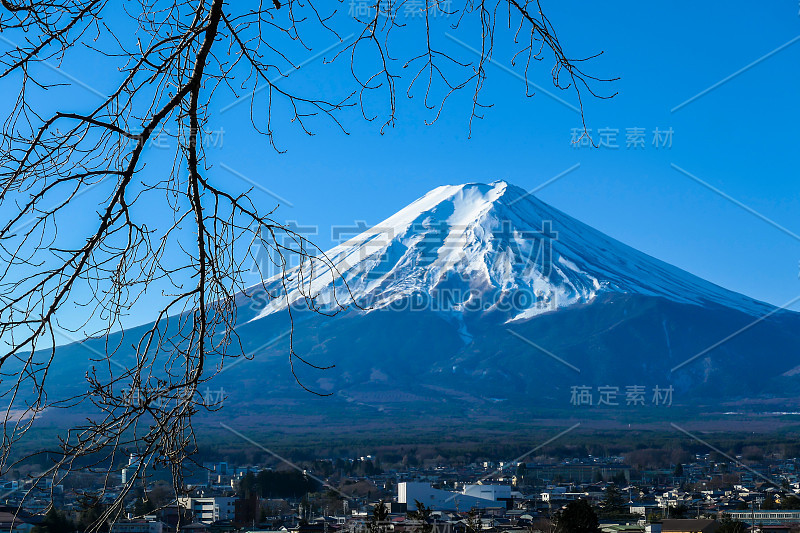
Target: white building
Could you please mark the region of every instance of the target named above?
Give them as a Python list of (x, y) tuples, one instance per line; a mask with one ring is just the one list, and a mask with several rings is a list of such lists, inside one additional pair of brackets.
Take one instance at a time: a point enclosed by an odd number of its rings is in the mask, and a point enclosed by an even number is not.
[(732, 519), (744, 522), (750, 525), (762, 524), (767, 525), (776, 525), (791, 524), (800, 522), (800, 510), (733, 510), (731, 511), (725, 511), (724, 514), (731, 517)]
[(408, 510), (417, 510), (416, 501), (435, 510), (448, 511), (468, 511), (474, 508), (481, 508), (506, 506), (506, 502), (511, 500), (511, 487), (506, 485), (466, 485), (461, 493), (432, 488), (429, 483), (411, 482), (400, 482), (398, 486), (398, 503), (403, 503), (407, 505)]
[(484, 485), (479, 484), (475, 485), (465, 485), (462, 491), (463, 495), (495, 501), (505, 501), (511, 499), (511, 486), (507, 485)]
[(141, 460), (140, 456), (136, 454), (130, 454), (127, 466), (124, 467), (121, 472), (121, 481), (124, 486), (127, 483), (131, 480), (131, 477), (135, 475), (137, 470), (139, 467)]
[(226, 520), (233, 520), (235, 515), (235, 503), (236, 498), (230, 497), (182, 497), (178, 499), (178, 503), (181, 507), (190, 511), (194, 514), (196, 520), (200, 522), (209, 524), (217, 521)]

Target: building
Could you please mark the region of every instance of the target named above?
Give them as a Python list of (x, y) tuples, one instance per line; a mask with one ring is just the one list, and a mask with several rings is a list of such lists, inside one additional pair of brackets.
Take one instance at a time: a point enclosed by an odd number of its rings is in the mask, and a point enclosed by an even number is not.
[(646, 502), (640, 501), (638, 502), (629, 504), (629, 513), (638, 515), (646, 517), (652, 513), (659, 511), (659, 505), (654, 501), (648, 501)]
[(511, 501), (511, 486), (507, 485), (491, 485), (475, 484), (473, 485), (465, 485), (462, 490), (462, 494), (469, 496), (497, 502)]
[(236, 498), (230, 497), (182, 497), (178, 499), (178, 504), (183, 508), (191, 512), (194, 516), (196, 521), (207, 524), (223, 520), (233, 520), (235, 517), (235, 502)]
[(620, 463), (597, 463), (593, 462), (584, 464), (574, 464), (541, 465), (529, 462), (526, 466), (526, 479), (535, 480), (550, 480), (559, 479), (566, 482), (589, 483), (602, 479), (610, 479), (623, 475), (628, 484), (631, 480), (631, 466)]
[(511, 487), (506, 485), (466, 485), (461, 492), (448, 491), (434, 488), (428, 483), (414, 482), (400, 482), (398, 486), (398, 503), (406, 505), (408, 510), (417, 510), (416, 501), (435, 510), (446, 511), (468, 511), (474, 508), (484, 509), (491, 507), (500, 507), (509, 508), (512, 499), (511, 494)]
[(751, 526), (760, 524), (769, 525), (800, 524), (800, 510), (732, 510), (725, 513), (733, 519), (744, 522)]
[(127, 466), (124, 467), (121, 472), (121, 483), (124, 485), (128, 483), (135, 474), (140, 465), (141, 459), (137, 454), (130, 454)]
[(227, 462), (203, 462), (203, 468), (217, 475), (229, 475), (229, 467)]

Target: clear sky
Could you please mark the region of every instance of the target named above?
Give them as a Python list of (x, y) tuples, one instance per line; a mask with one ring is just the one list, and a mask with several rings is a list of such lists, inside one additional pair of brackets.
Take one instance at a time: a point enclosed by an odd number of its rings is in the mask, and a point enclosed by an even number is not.
[[(488, 69), (483, 102), (493, 104), (468, 138), (469, 95), (452, 98), (436, 125), (424, 125), (431, 115), (417, 98), (407, 99), (401, 82), (397, 124), (380, 136), (379, 124), (363, 122), (355, 113), (347, 117), (348, 136), (322, 120), (314, 123), (314, 138), (281, 124), (275, 140), (287, 153), (275, 154), (264, 138), (252, 134), (247, 103), (227, 108), (234, 101), (223, 92), (214, 100), (209, 128), (224, 131), (217, 146), (207, 148), (212, 179), (237, 192), (258, 184), (253, 196), (266, 211), (283, 199), (275, 218), (320, 228), (315, 240), (325, 249), (332, 244), (331, 227), (363, 221), (374, 225), (438, 185), (503, 179), (528, 190), (554, 180), (536, 194), (539, 198), (633, 247), (725, 287), (780, 306), (800, 295), (800, 151), (797, 146), (800, 112), (800, 7), (796, 0), (761, 3), (617, 2), (541, 1), (568, 54), (577, 58), (603, 50), (605, 55), (589, 63), (588, 72), (621, 80), (597, 89), (620, 94), (608, 101), (584, 97), (586, 120), (595, 140), (610, 145), (594, 148), (570, 144), (580, 121), (573, 92), (558, 92), (550, 82), (550, 62), (534, 66), (535, 97), (526, 98), (523, 84), (509, 69), (508, 52), (501, 47)], [(317, 59), (291, 75), (290, 81), (300, 90), (335, 90), (339, 81)], [(73, 62), (63, 66), (82, 83), (107, 93), (114, 81), (101, 71)], [(308, 58), (337, 43), (331, 36), (320, 36)], [(86, 93), (69, 103), (78, 108), (90, 105), (96, 96)], [(627, 146), (637, 130), (643, 137), (643, 146)], [(654, 130), (662, 132), (658, 145), (654, 144)]]

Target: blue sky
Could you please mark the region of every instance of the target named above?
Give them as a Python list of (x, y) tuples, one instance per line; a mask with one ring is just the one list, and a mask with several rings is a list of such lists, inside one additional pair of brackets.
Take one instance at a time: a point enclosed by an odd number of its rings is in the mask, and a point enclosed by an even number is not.
[[(423, 124), (428, 115), (418, 100), (399, 99), (400, 118), (396, 126), (379, 136), (376, 123), (351, 122), (348, 137), (323, 125), (319, 134), (311, 138), (285, 130), (278, 142), (289, 152), (279, 156), (264, 148), (263, 140), (239, 138), (231, 112), (218, 116), (226, 132), (223, 147), (214, 157), (293, 204), (279, 208), (277, 218), (320, 226), (319, 243), (330, 242), (330, 226), (364, 220), (370, 225), (379, 222), (432, 188), (444, 184), (503, 179), (530, 190), (576, 165), (580, 166), (537, 193), (542, 200), (632, 246), (718, 284), (780, 306), (800, 294), (800, 239), (775, 226), (800, 235), (800, 186), (795, 126), (800, 122), (800, 38), (800, 6), (795, 2), (702, 4), (690, 3), (617, 2), (613, 3), (542, 2), (567, 52), (577, 56), (604, 50), (605, 54), (590, 64), (590, 73), (622, 79), (608, 86), (620, 93), (612, 100), (585, 99), (586, 121), (597, 142), (599, 129), (617, 130), (617, 148), (577, 148), (570, 144), (572, 129), (580, 126), (579, 116), (571, 108), (540, 92), (526, 99), (522, 82), (497, 65), (489, 65), (484, 102), (495, 104), (475, 126), (469, 140), (466, 100), (451, 101), (442, 119), (432, 127)], [(574, 105), (571, 92), (559, 93), (549, 83), (549, 65), (545, 60), (532, 77), (538, 85)], [(625, 147), (629, 127), (645, 129), (645, 147), (636, 149)], [(671, 146), (652, 145), (654, 129), (673, 132)], [(676, 166), (724, 193), (728, 199), (680, 172)], [(678, 109), (674, 108), (729, 77), (727, 81)], [(262, 192), (255, 192), (267, 206), (275, 200)], [(507, 56), (498, 51), (497, 62), (508, 66)], [(296, 74), (299, 84), (305, 84), (302, 71)]]
[[(568, 55), (577, 57), (606, 52), (588, 64), (589, 73), (622, 79), (596, 89), (620, 94), (608, 101), (584, 96), (585, 118), (596, 142), (602, 141), (601, 129), (617, 138), (598, 148), (572, 145), (573, 131), (581, 125), (573, 92), (560, 92), (551, 85), (548, 57), (534, 69), (531, 80), (542, 88), (526, 99), (524, 83), (509, 72), (510, 48), (500, 45), (488, 72), (482, 103), (493, 105), (468, 133), (469, 94), (452, 97), (438, 122), (426, 125), (432, 114), (422, 106), (421, 94), (410, 100), (405, 97), (406, 80), (398, 85), (398, 123), (380, 136), (378, 123), (361, 121), (357, 113), (344, 114), (349, 136), (324, 119), (310, 123), (317, 134), (311, 138), (294, 127), (276, 120), (276, 143), (287, 152), (279, 155), (250, 127), (248, 102), (228, 108), (234, 99), (222, 90), (213, 100), (209, 128), (224, 131), (219, 145), (207, 148), (211, 180), (237, 192), (258, 184), (252, 196), (265, 211), (275, 207), (276, 196), (284, 199), (274, 218), (320, 228), (315, 240), (325, 249), (332, 244), (331, 227), (359, 222), (378, 223), (431, 189), (444, 184), (504, 180), (529, 190), (564, 174), (536, 194), (542, 200), (633, 247), (725, 287), (780, 306), (800, 295), (800, 188), (796, 126), (800, 121), (800, 5), (795, 1), (776, 1), (757, 6), (742, 2), (718, 4), (631, 2), (599, 3), (542, 1)], [(315, 60), (291, 75), (287, 83), (301, 92), (334, 94), (345, 86), (337, 71)], [(87, 53), (64, 63), (64, 69), (101, 94), (111, 90), (114, 80)], [(302, 61), (337, 43), (329, 34), (314, 37), (314, 50), (295, 57)], [(97, 101), (97, 96), (80, 88), (69, 105), (83, 111)], [(634, 127), (644, 133), (644, 147), (626, 147), (627, 137)], [(655, 130), (672, 133), (665, 146), (652, 144)], [(439, 34), (440, 44), (458, 52), (458, 45)], [(93, 224), (89, 214), (74, 227)], [(150, 317), (134, 315), (133, 322), (144, 322)], [(59, 107), (65, 102), (54, 99), (46, 104)], [(410, 37), (398, 46), (413, 45)]]

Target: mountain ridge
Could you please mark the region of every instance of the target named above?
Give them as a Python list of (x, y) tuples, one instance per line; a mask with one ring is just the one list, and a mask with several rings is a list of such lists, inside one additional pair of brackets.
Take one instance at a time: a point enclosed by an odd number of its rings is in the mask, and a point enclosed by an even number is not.
[[(756, 317), (771, 312), (774, 306), (721, 287), (637, 250), (600, 232), (539, 200), (527, 192), (504, 181), (496, 181), (489, 184), (473, 183), (438, 187), (380, 223), (326, 252), (341, 278), (326, 270), (302, 286), (326, 305), (335, 308), (335, 303), (366, 302), (365, 308), (379, 309), (415, 293), (433, 294), (439, 288), (449, 291), (448, 297), (463, 296), (455, 304), (468, 305), (470, 296), (489, 294), (489, 302), (496, 303), (514, 292), (526, 294), (528, 303), (505, 314), (506, 321), (526, 319), (575, 304), (591, 302), (599, 293), (611, 292), (660, 296), (676, 301), (702, 305), (713, 304), (736, 308)], [(297, 266), (290, 274), (288, 301), (271, 301), (253, 320), (279, 311), (305, 298), (297, 288)], [(280, 280), (274, 278), (264, 282), (268, 289), (275, 290)]]

